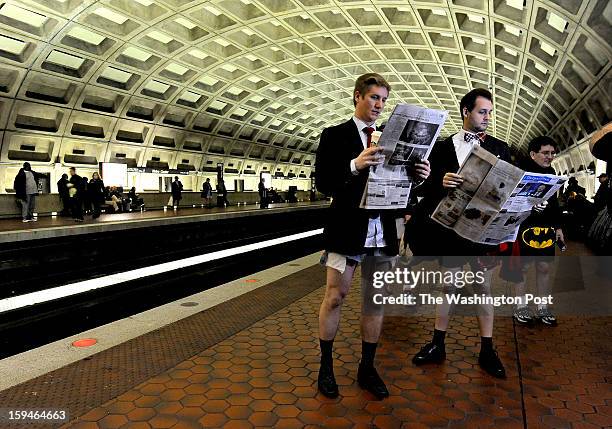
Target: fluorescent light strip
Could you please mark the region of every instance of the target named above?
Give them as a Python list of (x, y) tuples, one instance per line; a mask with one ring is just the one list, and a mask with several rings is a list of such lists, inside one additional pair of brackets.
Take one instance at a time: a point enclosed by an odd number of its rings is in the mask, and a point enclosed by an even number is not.
[(322, 234), (323, 228), (246, 245), (164, 263), (97, 278), (74, 283), (36, 292), (0, 300), (0, 313), (28, 306), (66, 297), (109, 286), (146, 277), (152, 276), (187, 267), (272, 246)]

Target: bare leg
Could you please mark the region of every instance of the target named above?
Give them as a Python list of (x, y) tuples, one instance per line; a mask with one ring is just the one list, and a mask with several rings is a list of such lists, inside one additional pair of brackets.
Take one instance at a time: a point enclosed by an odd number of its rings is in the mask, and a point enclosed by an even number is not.
[[(541, 262), (536, 262), (536, 283), (538, 296), (547, 296), (551, 293), (550, 280), (550, 264), (547, 262), (543, 262), (539, 261)], [(545, 308), (548, 307), (544, 304), (540, 304), (537, 308)]]
[[(449, 303), (447, 299), (443, 299), (443, 304), (436, 305), (436, 310), (435, 329), (441, 331), (446, 331), (449, 325), (450, 315), (452, 315), (454, 308), (454, 304)], [(444, 283), (443, 288), (443, 294), (451, 294), (456, 292), (456, 289), (453, 283)], [(451, 268), (447, 268), (444, 278), (449, 277), (448, 272), (452, 273), (452, 278), (455, 278), (457, 273), (462, 270), (462, 267), (455, 267)]]
[[(480, 333), (481, 337), (492, 337), (494, 318), (494, 306), (491, 304), (478, 304), (478, 318)], [(491, 296), (491, 290), (492, 270), (488, 270), (484, 272), (484, 281), (480, 288), (481, 289), (481, 293), (489, 297)]]
[(338, 328), (341, 308), (343, 301), (349, 290), (354, 271), (356, 266), (349, 266), (348, 263), (343, 274), (333, 268), (327, 267), (327, 281), (325, 295), (320, 307), (319, 316), (319, 338), (327, 341), (332, 340), (335, 336)]
[(374, 256), (366, 256), (363, 261), (361, 267), (362, 310), (361, 321), (361, 333), (363, 341), (370, 343), (377, 343), (381, 334), (384, 311), (383, 304), (374, 304), (374, 295), (378, 293), (386, 295), (386, 288), (376, 289), (373, 286), (373, 280), (374, 272), (381, 271), (379, 272), (391, 271), (394, 261), (384, 257)]

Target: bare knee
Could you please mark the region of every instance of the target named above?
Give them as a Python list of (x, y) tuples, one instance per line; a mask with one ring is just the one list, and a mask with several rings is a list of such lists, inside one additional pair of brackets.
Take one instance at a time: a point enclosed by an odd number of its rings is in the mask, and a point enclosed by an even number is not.
[(536, 268), (538, 273), (543, 274), (549, 274), (550, 270), (550, 264), (549, 264), (545, 262), (538, 262)]
[(340, 307), (343, 303), (347, 293), (341, 291), (337, 288), (329, 288), (326, 295), (326, 302), (329, 308), (333, 310)]

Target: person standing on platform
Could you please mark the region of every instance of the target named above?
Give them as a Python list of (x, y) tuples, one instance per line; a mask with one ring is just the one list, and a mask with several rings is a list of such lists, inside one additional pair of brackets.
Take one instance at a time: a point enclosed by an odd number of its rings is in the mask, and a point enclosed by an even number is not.
[[(535, 263), (537, 296), (547, 296), (551, 294), (550, 278), (551, 264), (554, 260), (556, 243), (565, 250), (564, 236), (561, 227), (561, 212), (556, 194), (553, 194), (548, 200), (534, 207), (529, 217), (520, 225), (517, 239), (513, 246), (518, 246), (519, 257), (514, 251), (511, 257), (505, 259), (500, 275), (502, 279), (515, 282), (515, 295), (523, 300), (517, 306), (513, 313), (513, 318), (517, 323), (529, 325), (538, 320), (548, 326), (555, 326), (558, 322), (546, 304), (539, 304), (535, 315), (529, 308), (526, 302), (525, 289), (525, 274), (531, 263)], [(546, 174), (556, 174), (555, 170), (550, 165), (556, 154), (556, 142), (549, 137), (543, 136), (534, 139), (528, 143), (529, 157), (520, 167), (527, 172)], [(536, 235), (533, 230), (537, 231), (537, 240), (533, 240)]]
[(210, 178), (207, 178), (203, 185), (201, 196), (203, 198), (205, 207), (209, 208), (213, 205), (211, 205), (212, 191), (212, 187), (210, 182)]
[(593, 199), (596, 211), (599, 211), (606, 207), (608, 202), (608, 196), (610, 189), (610, 184), (608, 176), (606, 173), (603, 173), (598, 176), (598, 180), (600, 185)]
[(174, 210), (177, 210), (180, 204), (180, 200), (182, 199), (182, 194), (183, 186), (178, 177), (179, 176), (175, 176), (173, 181), (171, 185), (171, 190), (173, 201)]
[(21, 202), (22, 216), (22, 222), (27, 222), (38, 221), (34, 216), (35, 205), (38, 192), (38, 182), (39, 174), (31, 170), (31, 166), (28, 162), (24, 162), (23, 166), (15, 177), (13, 186), (16, 193), (16, 198)]
[(266, 189), (264, 178), (262, 177), (259, 184), (258, 185), (258, 191), (260, 199), (260, 208), (266, 208), (268, 207), (268, 203), (267, 188)]
[(91, 179), (88, 184), (87, 191), (89, 194), (89, 199), (93, 207), (92, 219), (96, 219), (100, 217), (101, 211), (100, 206), (104, 204), (105, 198), (105, 187), (103, 182), (100, 177), (98, 172), (94, 172)]
[(217, 206), (220, 207), (226, 207), (230, 205), (229, 201), (227, 200), (227, 196), (228, 192), (223, 179), (220, 179), (220, 180), (217, 185)]
[(77, 222), (83, 222), (82, 195), (82, 178), (76, 174), (76, 170), (75, 167), (69, 167), (69, 173), (70, 177), (69, 182), (67, 185), (69, 193), (71, 213), (73, 220)]
[(69, 193), (67, 185), (69, 183), (68, 179), (68, 175), (64, 173), (58, 181), (57, 184), (59, 197), (62, 204), (63, 209), (60, 213), (60, 216), (70, 216), (70, 204)]
[[(382, 163), (384, 158), (378, 153), (383, 149), (371, 146), (371, 136), (375, 129), (375, 123), (382, 112), (390, 92), (390, 86), (383, 77), (375, 73), (369, 73), (358, 77), (353, 93), (354, 116), (344, 123), (323, 130), (316, 156), (315, 178), (317, 189), (333, 198), (324, 229), (324, 242), (325, 250), (322, 259), (327, 271), (326, 291), (319, 312), (319, 338), (321, 350), (321, 362), (318, 378), (318, 389), (325, 397), (336, 398), (339, 393), (333, 370), (332, 347), (338, 328), (342, 303), (349, 290), (356, 267), (361, 262), (362, 313), (361, 317), (362, 353), (357, 376), (359, 385), (380, 399), (389, 396), (387, 388), (374, 367), (375, 354), (382, 327), (383, 314), (381, 306), (375, 306), (372, 299), (375, 290), (372, 285), (374, 272), (390, 270), (398, 251), (395, 211), (372, 211), (359, 208), (368, 177), (370, 167)], [(429, 174), (429, 163), (426, 161), (415, 165), (416, 175), (424, 180)]]
[[(453, 275), (445, 275), (444, 278), (457, 278), (465, 264), (469, 263), (473, 272), (480, 271), (484, 273), (484, 282), (480, 284), (474, 283), (475, 293), (491, 296), (491, 279), (492, 257), (487, 255), (497, 252), (497, 247), (475, 243), (459, 236), (455, 232), (436, 223), (430, 217), (439, 202), (453, 189), (458, 187), (465, 180), (457, 172), (475, 145), (479, 145), (504, 161), (511, 162), (510, 153), (507, 144), (485, 133), (491, 119), (493, 108), (492, 95), (487, 89), (477, 88), (466, 94), (460, 101), (460, 112), (463, 119), (463, 127), (458, 133), (434, 145), (430, 157), (432, 168), (430, 177), (418, 190), (423, 197), (410, 220), (407, 233), (411, 250), (418, 256), (445, 255), (438, 257), (443, 268)], [(479, 356), (479, 364), (487, 373), (499, 378), (505, 378), (505, 370), (493, 346), (492, 338), (493, 330), (493, 305), (478, 304), (478, 320), (481, 338), (481, 350)], [(436, 315), (433, 339), (418, 352), (412, 361), (417, 365), (442, 362), (446, 357), (444, 340), (453, 306), (446, 298), (443, 304), (436, 305)], [(444, 295), (458, 293), (454, 283), (444, 284)]]

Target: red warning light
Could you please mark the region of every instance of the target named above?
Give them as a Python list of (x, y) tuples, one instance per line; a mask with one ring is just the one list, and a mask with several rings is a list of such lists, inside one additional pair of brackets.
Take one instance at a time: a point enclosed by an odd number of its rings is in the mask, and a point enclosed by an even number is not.
[(86, 338), (88, 339), (83, 339), (75, 341), (71, 344), (75, 347), (89, 347), (95, 345), (97, 342), (97, 340), (92, 338)]
[(258, 282), (260, 280), (258, 279), (246, 279), (245, 282), (250, 283)]

